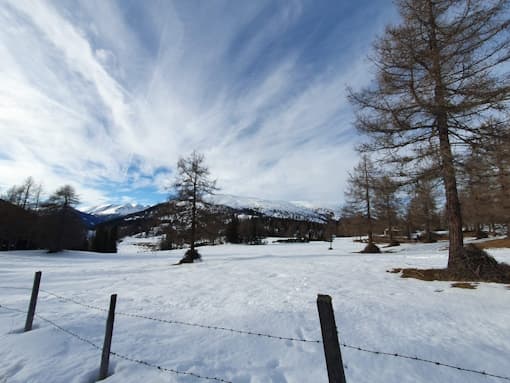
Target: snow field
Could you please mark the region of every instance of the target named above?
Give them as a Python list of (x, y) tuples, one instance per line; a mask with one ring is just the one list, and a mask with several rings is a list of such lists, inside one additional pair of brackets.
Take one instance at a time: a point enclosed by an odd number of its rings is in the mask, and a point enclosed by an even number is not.
[[(500, 284), (480, 284), (476, 290), (455, 289), (446, 282), (426, 282), (401, 278), (385, 271), (395, 267), (445, 267), (447, 254), (445, 243), (401, 246), (381, 255), (356, 254), (364, 245), (341, 238), (334, 241), (334, 250), (327, 250), (329, 243), (269, 244), (265, 246), (226, 245), (200, 248), (204, 261), (193, 265), (171, 266), (182, 257), (184, 250), (142, 253), (134, 245), (140, 239), (127, 239), (121, 243), (118, 254), (71, 252), (48, 254), (38, 251), (0, 253), (0, 294), (0, 304), (24, 310), (28, 307), (30, 291), (4, 287), (31, 288), (34, 271), (43, 270), (41, 288), (90, 305), (108, 308), (110, 294), (118, 293), (116, 311), (164, 319), (196, 323), (311, 340), (321, 339), (315, 300), (318, 293), (332, 295), (341, 342), (372, 349), (416, 356), (506, 376), (510, 375), (510, 291)], [(235, 383), (290, 382), (328, 382), (321, 344), (274, 339), (116, 315), (112, 351), (172, 369), (221, 378)], [(26, 317), (0, 308), (0, 382), (94, 382), (99, 368), (101, 352), (36, 318), (33, 332), (21, 333)], [(347, 382), (496, 382), (501, 380), (409, 360), (366, 353), (342, 347)], [(107, 313), (64, 301), (40, 291), (36, 313), (101, 346)], [(104, 382), (207, 382), (203, 379), (163, 372), (111, 356), (111, 375)], [(500, 261), (510, 262), (510, 250), (490, 251)]]

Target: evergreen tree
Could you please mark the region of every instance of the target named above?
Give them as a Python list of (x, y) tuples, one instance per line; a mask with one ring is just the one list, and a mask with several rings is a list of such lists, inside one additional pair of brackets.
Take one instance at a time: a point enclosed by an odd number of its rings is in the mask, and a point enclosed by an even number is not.
[(227, 225), (226, 232), (226, 241), (230, 243), (241, 243), (239, 229), (240, 225), (239, 223), (239, 219), (236, 214), (232, 214), (231, 218)]
[(104, 224), (102, 225), (98, 225), (95, 230), (95, 235), (93, 239), (92, 246), (92, 250), (97, 252), (108, 253), (117, 253), (118, 225), (110, 226)]
[(79, 198), (74, 188), (69, 185), (65, 185), (54, 192), (44, 204), (44, 208), (42, 212), (42, 229), (49, 252), (58, 252), (65, 248), (70, 249), (82, 249), (86, 232), (84, 224), (81, 218), (77, 213), (73, 206), (79, 203)]

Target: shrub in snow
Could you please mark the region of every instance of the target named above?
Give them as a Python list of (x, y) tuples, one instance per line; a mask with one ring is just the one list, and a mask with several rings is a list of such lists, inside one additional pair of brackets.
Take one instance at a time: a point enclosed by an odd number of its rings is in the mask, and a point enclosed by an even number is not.
[(369, 242), (365, 248), (360, 252), (363, 253), (379, 253), (381, 252), (378, 246), (373, 243), (374, 242)]
[(196, 260), (201, 260), (201, 256), (197, 250), (193, 249), (188, 249), (190, 250), (187, 250), (184, 256), (179, 262), (179, 264), (186, 263), (192, 263)]

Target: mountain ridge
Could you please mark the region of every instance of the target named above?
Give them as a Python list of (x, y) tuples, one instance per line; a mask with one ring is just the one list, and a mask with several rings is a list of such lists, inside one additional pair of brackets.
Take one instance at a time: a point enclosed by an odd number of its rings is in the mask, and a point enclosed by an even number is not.
[(338, 214), (334, 210), (326, 207), (312, 207), (311, 203), (300, 202), (295, 202), (279, 200), (269, 200), (256, 197), (248, 197), (225, 194), (215, 194), (209, 195), (204, 198), (206, 202), (216, 205), (226, 206), (238, 210), (250, 210), (266, 216), (278, 218), (288, 218), (300, 220), (308, 220), (318, 222), (324, 222)]
[[(237, 196), (228, 194), (205, 195), (204, 200), (207, 204), (215, 206), (229, 209), (239, 216), (263, 216), (271, 218), (288, 219), (299, 221), (305, 221), (319, 223), (326, 223), (331, 219), (337, 219), (339, 213), (333, 209), (326, 207), (320, 207), (315, 204), (301, 201), (297, 202), (293, 202), (280, 200), (271, 200), (254, 197)], [(153, 215), (153, 212), (158, 210), (166, 204), (164, 202), (149, 206), (135, 203), (121, 204), (105, 204), (92, 207), (80, 212), (83, 218), (89, 226), (119, 219), (126, 220), (135, 220)]]
[(105, 204), (91, 207), (82, 211), (87, 214), (99, 216), (123, 216), (138, 212), (145, 210), (151, 206), (149, 205), (143, 205), (135, 203), (127, 203), (123, 204)]

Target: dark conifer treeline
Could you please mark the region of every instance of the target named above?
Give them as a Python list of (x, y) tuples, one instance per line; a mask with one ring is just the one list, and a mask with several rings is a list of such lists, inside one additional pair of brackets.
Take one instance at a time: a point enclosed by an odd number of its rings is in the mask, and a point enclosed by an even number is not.
[(100, 224), (95, 227), (95, 233), (91, 240), (90, 250), (98, 252), (107, 253), (117, 253), (118, 225), (110, 225), (107, 223), (104, 224)]
[(81, 250), (88, 250), (87, 230), (78, 212), (73, 206), (77, 204), (79, 200), (74, 188), (68, 185), (59, 188), (44, 201), (40, 201), (42, 186), (36, 186), (33, 180), (30, 176), (22, 186), (12, 186), (3, 197), (8, 200), (0, 200), (0, 249), (8, 250), (46, 249), (50, 252), (57, 252), (64, 249)]

